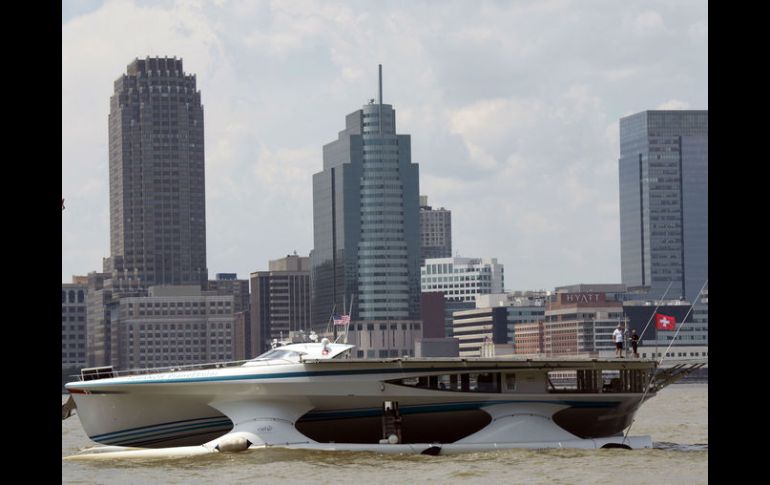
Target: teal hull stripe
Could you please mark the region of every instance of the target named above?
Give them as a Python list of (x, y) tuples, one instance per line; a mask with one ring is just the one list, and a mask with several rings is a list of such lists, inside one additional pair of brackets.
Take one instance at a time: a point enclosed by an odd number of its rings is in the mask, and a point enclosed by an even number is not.
[(90, 438), (96, 441), (113, 440), (121, 440), (129, 437), (133, 438), (144, 437), (166, 433), (209, 427), (231, 426), (232, 422), (227, 417), (217, 417), (213, 418), (207, 418), (165, 423), (149, 426), (140, 427), (92, 436)]
[(225, 424), (215, 425), (195, 425), (186, 427), (186, 428), (171, 432), (167, 431), (147, 434), (132, 437), (114, 438), (107, 439), (101, 438), (98, 439), (90, 438), (101, 443), (113, 445), (138, 445), (141, 443), (148, 443), (164, 441), (185, 437), (211, 433), (218, 431), (223, 433), (229, 431), (232, 426), (230, 422)]
[[(240, 380), (279, 379), (330, 376), (361, 375), (418, 373), (425, 374), (439, 372), (453, 372), (457, 373), (476, 372), (487, 372), (511, 370), (517, 370), (497, 367), (479, 368), (439, 367), (435, 368), (414, 368), (392, 369), (358, 369), (338, 371), (294, 372), (267, 374), (262, 373), (256, 374), (225, 376), (197, 377), (170, 379), (154, 379), (108, 383), (107, 386), (120, 385), (157, 384), (204, 382), (214, 382)], [(71, 387), (82, 388), (102, 386), (106, 384), (99, 380), (75, 383)]]

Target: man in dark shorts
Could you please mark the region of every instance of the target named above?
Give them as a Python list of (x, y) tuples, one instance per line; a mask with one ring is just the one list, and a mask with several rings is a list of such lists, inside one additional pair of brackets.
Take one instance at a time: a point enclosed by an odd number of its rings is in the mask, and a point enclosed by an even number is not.
[(622, 353), (623, 349), (623, 332), (620, 324), (618, 324), (612, 335), (616, 345), (616, 357), (624, 358), (623, 357)]
[(632, 334), (630, 337), (631, 344), (635, 358), (638, 358), (639, 356), (637, 349), (638, 346), (639, 336), (636, 332), (635, 328), (633, 331), (632, 329)]

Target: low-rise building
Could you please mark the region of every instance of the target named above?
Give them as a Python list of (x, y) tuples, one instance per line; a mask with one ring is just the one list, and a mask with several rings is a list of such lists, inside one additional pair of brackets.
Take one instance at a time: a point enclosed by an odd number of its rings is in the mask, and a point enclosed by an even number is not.
[[(356, 346), (353, 357), (371, 359), (410, 356), (415, 357), (415, 342), (423, 337), (421, 322), (410, 320), (400, 321), (388, 320), (386, 321), (373, 321), (351, 322), (347, 329), (348, 333), (347, 338), (348, 343)], [(341, 332), (345, 332), (344, 327)]]
[(61, 359), (62, 368), (76, 368), (86, 366), (87, 362), (86, 353), (87, 327), (86, 321), (87, 309), (86, 297), (88, 288), (86, 277), (73, 276), (72, 283), (62, 283), (62, 303), (61, 338)]
[(493, 308), (481, 308), (457, 311), (453, 315), (453, 336), (459, 340), (459, 351), (460, 357), (480, 357), (482, 344), (487, 341), (497, 344), (507, 344), (507, 307), (495, 307)]
[(221, 295), (213, 291), (202, 291), (199, 286), (157, 286), (148, 288), (148, 296), (119, 298), (112, 313), (110, 323), (113, 335), (117, 335), (117, 364), (119, 368), (153, 368), (235, 360), (233, 295)]

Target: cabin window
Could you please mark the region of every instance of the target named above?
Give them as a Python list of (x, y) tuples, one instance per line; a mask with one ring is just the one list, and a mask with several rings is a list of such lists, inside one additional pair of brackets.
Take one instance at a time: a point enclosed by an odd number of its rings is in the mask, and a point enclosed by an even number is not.
[(501, 389), (502, 375), (497, 372), (492, 373), (472, 373), (452, 374), (425, 376), (410, 377), (389, 381), (388, 382), (393, 384), (412, 387), (445, 391), (466, 392), (495, 393), (500, 393)]
[(299, 361), (301, 355), (305, 353), (282, 349), (273, 349), (267, 352), (266, 352), (251, 361), (261, 361), (279, 359), (294, 361)]

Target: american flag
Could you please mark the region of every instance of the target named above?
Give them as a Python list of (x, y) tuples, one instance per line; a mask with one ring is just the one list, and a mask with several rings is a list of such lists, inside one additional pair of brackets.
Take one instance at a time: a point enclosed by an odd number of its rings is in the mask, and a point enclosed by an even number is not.
[(350, 320), (350, 316), (348, 315), (344, 315), (340, 316), (338, 315), (334, 315), (333, 317), (333, 321), (334, 325), (345, 325), (349, 324)]

